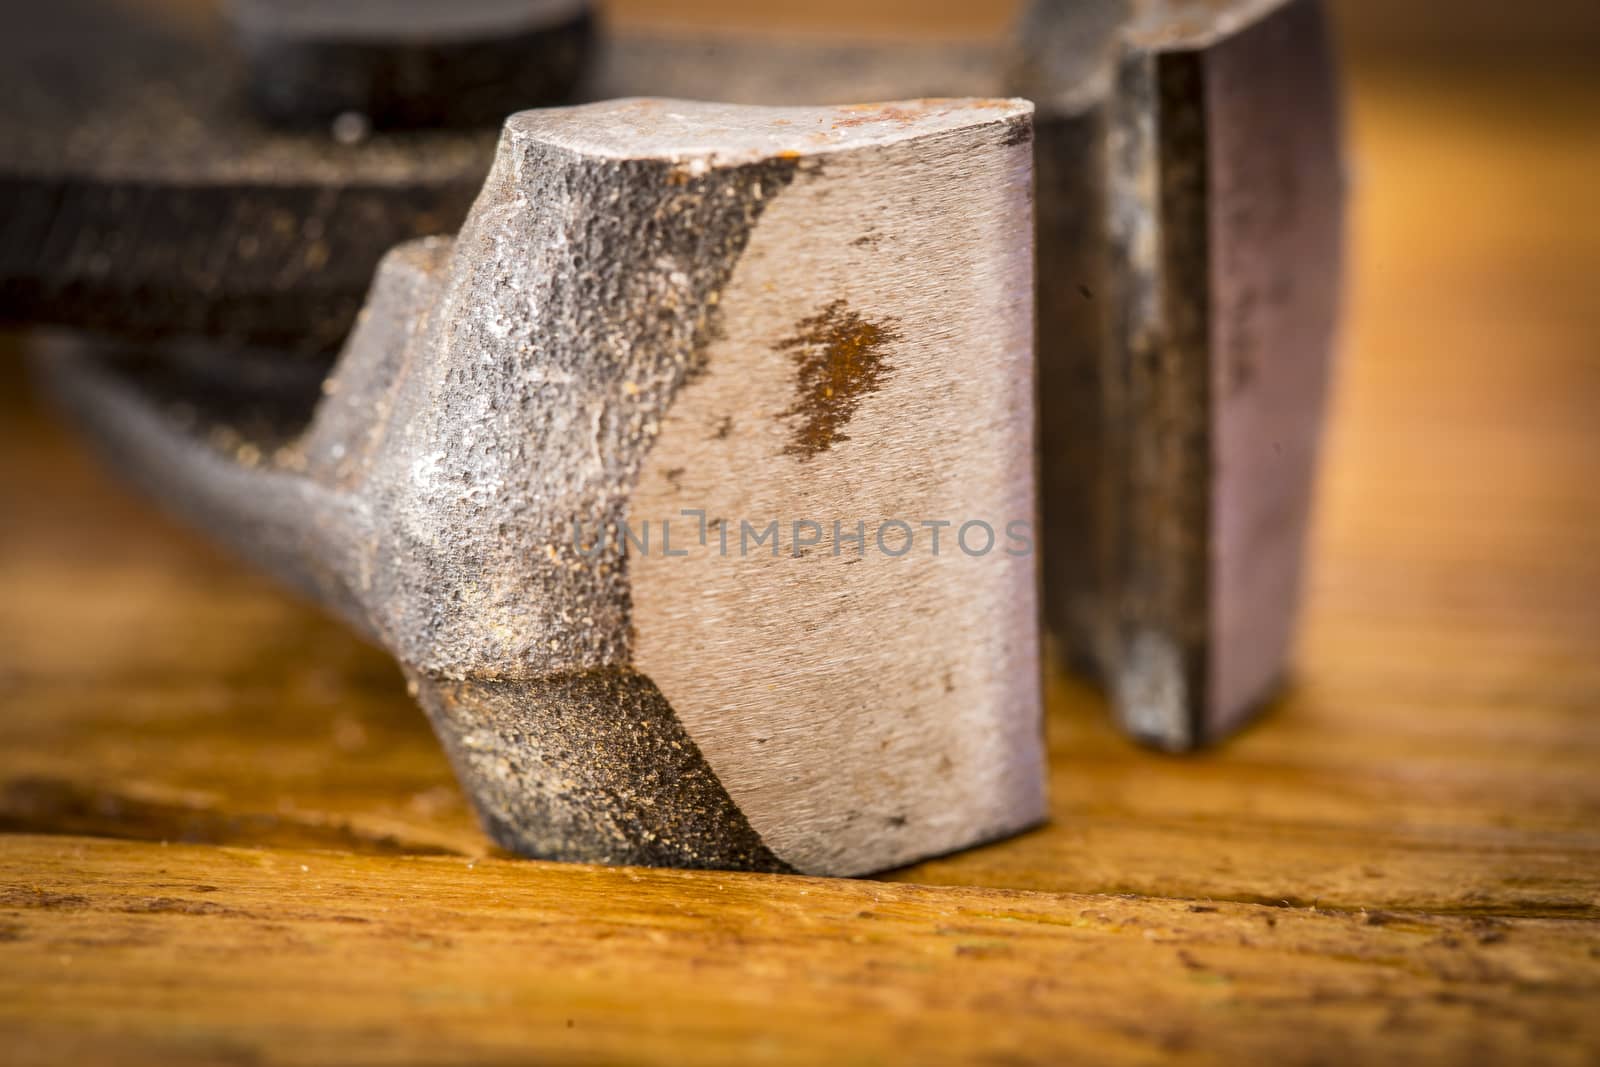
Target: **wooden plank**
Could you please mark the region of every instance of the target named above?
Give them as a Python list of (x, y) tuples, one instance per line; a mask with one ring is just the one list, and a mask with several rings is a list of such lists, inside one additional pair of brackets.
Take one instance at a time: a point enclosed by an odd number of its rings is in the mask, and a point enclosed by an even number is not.
[(1582, 1063), (1584, 1044), (1600, 1041), (1600, 1020), (1585, 1008), (1600, 992), (1600, 964), (1582, 921), (1473, 919), (888, 885), (882, 883), (446, 858), (378, 858), (315, 852), (176, 846), (13, 835), (0, 844), (5, 864), (30, 876), (0, 893), (0, 1033), (17, 1063), (61, 1057), (129, 1062), (495, 1062), (511, 1060), (747, 1063), (1031, 1061), (1143, 1062), (1174, 1052), (1202, 1062), (1237, 1062), (1283, 1049), (1292, 1018), (1295, 1044), (1334, 1061), (1379, 1050), (1384, 1061), (1481, 1057)]

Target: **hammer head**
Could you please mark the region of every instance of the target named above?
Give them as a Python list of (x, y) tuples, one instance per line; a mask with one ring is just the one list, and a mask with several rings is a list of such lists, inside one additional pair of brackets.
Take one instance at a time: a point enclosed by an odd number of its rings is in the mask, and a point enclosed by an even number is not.
[(638, 99), (517, 115), (508, 121), (494, 168), (457, 239), (405, 245), (383, 261), (365, 312), (299, 441), (247, 464), (215, 453), (88, 369), (56, 364), (63, 392), (142, 482), (377, 638), (400, 660), (494, 837), (516, 851), (552, 858), (856, 874), (898, 865), (1022, 829), (1044, 817), (1033, 517), (1031, 105), (1017, 100), (936, 100), (830, 108), (761, 108)]
[[(820, 109), (769, 109), (655, 100), (629, 100), (513, 117), (488, 183), (460, 237), (417, 370), (397, 401), (378, 499), (403, 501), (380, 521), (397, 554), (423, 564), (403, 584), (419, 593), (388, 630), (403, 659), (430, 677), (540, 677), (626, 668), (656, 690), (738, 810), (777, 860), (802, 871), (859, 874), (1026, 827), (1042, 816), (1033, 518), (1031, 106), (1019, 101), (935, 101)], [(503, 827), (534, 824), (516, 811), (536, 782), (504, 789)], [(437, 714), (446, 735), (462, 719)]]

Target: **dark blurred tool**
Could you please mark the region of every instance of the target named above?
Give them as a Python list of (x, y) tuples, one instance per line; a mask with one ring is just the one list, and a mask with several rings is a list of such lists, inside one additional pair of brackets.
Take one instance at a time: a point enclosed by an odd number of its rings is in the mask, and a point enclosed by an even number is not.
[(337, 130), (352, 138), (366, 127), (496, 125), (509, 114), (532, 104), (566, 99), (583, 70), (594, 34), (589, 0), (226, 0), (225, 8), (246, 60), (251, 101), (265, 117), (292, 124), (343, 123)]
[[(1227, 733), (1273, 692), (1289, 648), (1336, 306), (1342, 191), (1334, 72), (1318, 0), (1040, 0), (1013, 42), (966, 45), (863, 45), (744, 36), (616, 35), (602, 38), (573, 95), (580, 100), (645, 95), (781, 104), (945, 96), (1029, 96), (1037, 101), (1038, 318), (1045, 613), (1073, 659), (1104, 678), (1127, 730), (1162, 747), (1186, 749)], [(402, 240), (458, 227), (488, 168), (493, 136), (448, 125), (388, 131), (388, 120), (469, 121), (381, 62), (353, 62), (355, 85), (325, 95), (321, 75), (286, 79), (305, 88), (276, 103), (262, 99), (271, 71), (240, 66), (220, 20), (152, 11), (135, 18), (108, 0), (65, 0), (28, 15), (0, 41), (0, 80), (13, 106), (0, 119), (0, 179), (9, 205), (0, 233), (0, 320), (64, 324), (148, 340), (197, 335), (225, 345), (330, 353), (348, 331), (380, 255)], [(247, 51), (266, 38), (300, 52), (306, 72), (343, 66), (321, 43), (349, 34), (332, 15), (283, 20), (291, 5), (262, 1), (237, 17)], [(530, 3), (547, 21), (494, 23), (534, 69), (561, 71), (585, 20)], [(562, 78), (511, 88), (507, 108), (551, 103)], [(248, 94), (278, 118), (330, 118), (327, 128), (275, 129), (243, 102)], [(404, 85), (371, 115), (342, 107), (386, 80)], [(367, 37), (364, 55), (393, 55), (395, 37)], [(474, 69), (443, 64), (438, 85)], [(476, 8), (503, 16), (512, 5)]]

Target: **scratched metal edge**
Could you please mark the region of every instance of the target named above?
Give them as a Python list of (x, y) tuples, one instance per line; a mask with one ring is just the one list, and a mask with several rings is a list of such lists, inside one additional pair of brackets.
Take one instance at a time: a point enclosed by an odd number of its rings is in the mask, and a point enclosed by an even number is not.
[(1194, 709), (1204, 676), (1205, 561), (1203, 521), (1210, 480), (1205, 420), (1208, 414), (1205, 290), (1192, 287), (1205, 276), (1203, 113), (1181, 94), (1193, 91), (1200, 60), (1188, 53), (1164, 54), (1135, 51), (1119, 63), (1108, 138), (1112, 263), (1107, 340), (1108, 465), (1115, 483), (1107, 518), (1114, 544), (1107, 602), (1109, 639), (1100, 651), (1115, 710), (1125, 730), (1146, 743), (1181, 751), (1197, 743)]

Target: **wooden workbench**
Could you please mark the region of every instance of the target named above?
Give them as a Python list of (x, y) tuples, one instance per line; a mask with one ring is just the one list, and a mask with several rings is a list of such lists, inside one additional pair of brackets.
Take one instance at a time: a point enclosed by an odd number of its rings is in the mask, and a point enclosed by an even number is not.
[(1180, 759), (1141, 751), (1113, 733), (1099, 697), (1058, 672), (1049, 687), (1053, 822), (1028, 836), (865, 882), (522, 863), (494, 852), (477, 829), (422, 718), (388, 660), (115, 488), (21, 390), (15, 358), (7, 358), (0, 424), (0, 935), (0, 1063), (864, 1062), (1244, 1061), (1593, 1062), (1600, 1056), (1600, 266), (1594, 179), (1600, 172), (1600, 85), (1545, 72), (1502, 78), (1374, 66), (1354, 77), (1355, 268), (1306, 617), (1292, 690), (1257, 726), (1216, 752)]

